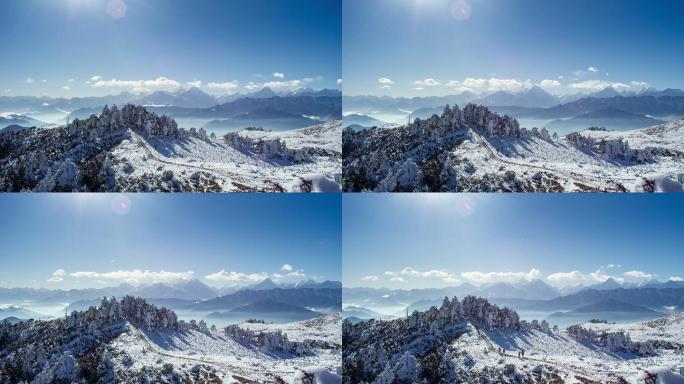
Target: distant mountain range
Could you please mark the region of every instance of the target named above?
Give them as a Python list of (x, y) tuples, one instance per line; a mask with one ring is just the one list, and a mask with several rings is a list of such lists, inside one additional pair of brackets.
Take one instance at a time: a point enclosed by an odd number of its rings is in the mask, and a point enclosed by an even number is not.
[(0, 129), (13, 126), (12, 130), (15, 130), (28, 127), (37, 127), (45, 125), (45, 123), (39, 120), (33, 118), (29, 116), (16, 114), (11, 114), (4, 116), (0, 116)]
[(507, 283), (498, 283), (481, 287), (465, 284), (460, 286), (435, 289), (394, 290), (385, 288), (344, 288), (345, 308), (345, 317), (354, 317), (359, 319), (374, 318), (381, 316), (369, 308), (395, 308), (405, 305), (405, 309), (398, 312), (424, 311), (433, 306), (439, 306), (444, 297), (463, 297), (467, 295), (486, 297), (491, 301), (501, 305), (509, 306), (517, 310), (550, 312), (559, 311), (553, 316), (568, 318), (575, 317), (588, 320), (602, 311), (620, 313), (620, 317), (637, 313), (639, 319), (661, 316), (663, 312), (684, 310), (684, 281), (673, 281), (661, 282), (654, 280), (638, 283), (620, 283), (611, 278), (603, 282), (586, 287), (574, 287), (574, 292), (563, 293), (540, 280), (527, 281), (515, 284)]
[(558, 119), (546, 124), (546, 128), (553, 131), (577, 131), (582, 130), (590, 126), (602, 127), (611, 130), (629, 130), (653, 126), (665, 123), (665, 121), (657, 119), (641, 113), (636, 113), (623, 110), (611, 106), (585, 113), (568, 119)]
[(343, 117), (343, 128), (351, 126), (358, 126), (362, 128), (378, 127), (382, 127), (388, 124), (383, 121), (366, 115), (356, 114), (350, 114)]
[(31, 319), (36, 319), (34, 320), (43, 319), (48, 319), (52, 317), (44, 314), (20, 307), (14, 306), (6, 306), (4, 307), (0, 307), (0, 320), (7, 318), (14, 319), (13, 322), (26, 320)]
[[(656, 125), (684, 117), (684, 91), (676, 89), (668, 89), (664, 90), (646, 89), (638, 91), (619, 91), (611, 86), (593, 93), (556, 96), (549, 93), (540, 87), (536, 86), (519, 92), (499, 91), (478, 96), (471, 93), (441, 97), (401, 98), (366, 96), (343, 96), (344, 114), (363, 115), (368, 118), (379, 118), (390, 115), (394, 116), (394, 122), (405, 123), (407, 117), (424, 119), (436, 114), (440, 115), (445, 105), (458, 105), (462, 107), (467, 103), (472, 103), (487, 106), (493, 111), (519, 119), (522, 126), (529, 128), (535, 126), (566, 133), (570, 130), (582, 130), (592, 126), (599, 126), (614, 130), (628, 130)], [(349, 121), (345, 126), (358, 125), (357, 128), (373, 126)]]
[(487, 106), (514, 106), (532, 108), (542, 108), (551, 107), (560, 104), (560, 99), (557, 97), (547, 92), (538, 86), (534, 86), (534, 87), (515, 93), (504, 91), (498, 91), (473, 101), (473, 103), (480, 104)]
[(328, 89), (316, 90), (305, 88), (290, 91), (276, 92), (267, 87), (249, 94), (237, 94), (218, 96), (211, 95), (198, 88), (193, 87), (175, 92), (160, 91), (139, 95), (124, 92), (118, 95), (99, 97), (69, 98), (29, 97), (31, 96), (0, 97), (0, 113), (8, 117), (0, 117), (0, 129), (8, 125), (29, 126), (38, 126), (45, 125), (44, 121), (52, 123), (63, 123), (68, 119), (84, 119), (93, 114), (99, 114), (105, 105), (123, 105), (127, 103), (146, 106), (148, 109), (177, 119), (180, 126), (186, 128), (199, 127), (221, 130), (234, 130), (252, 126), (260, 126), (266, 129), (279, 130), (298, 128), (314, 125), (322, 121), (341, 119), (341, 91)]
[[(17, 304), (25, 302), (44, 304), (99, 300), (106, 296), (114, 296), (121, 297), (125, 295), (133, 295), (150, 299), (161, 299), (176, 300), (180, 302), (192, 302), (217, 298), (236, 294), (242, 291), (256, 292), (254, 291), (305, 289), (314, 290), (341, 290), (341, 283), (332, 281), (319, 282), (309, 279), (291, 283), (276, 283), (269, 278), (249, 286), (221, 288), (210, 287), (197, 279), (184, 280), (172, 283), (156, 283), (138, 286), (123, 284), (114, 287), (59, 290), (24, 288), (0, 288), (0, 302)], [(242, 305), (248, 303), (246, 301), (235, 305)]]
[[(146, 109), (159, 115), (165, 115), (174, 118), (181, 128), (202, 127), (206, 129), (217, 131), (223, 130), (233, 131), (248, 127), (259, 127), (269, 130), (280, 131), (311, 126), (321, 122), (341, 119), (341, 96), (328, 96), (329, 92), (323, 90), (316, 94), (264, 97), (242, 97), (229, 102), (208, 107), (186, 107), (175, 105), (147, 105)], [(68, 116), (72, 119), (83, 119), (100, 112), (98, 108), (83, 108), (74, 111)]]

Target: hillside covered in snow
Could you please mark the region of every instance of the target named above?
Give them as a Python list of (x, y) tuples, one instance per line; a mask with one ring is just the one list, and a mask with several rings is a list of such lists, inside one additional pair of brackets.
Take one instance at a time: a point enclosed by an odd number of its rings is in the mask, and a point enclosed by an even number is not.
[(187, 383), (309, 383), (313, 380), (341, 381), (337, 373), (341, 357), (340, 314), (284, 325), (262, 324), (257, 328), (243, 323), (219, 329), (204, 322), (179, 320), (173, 311), (146, 303), (143, 299), (127, 296), (120, 300), (104, 298), (99, 306), (82, 311), (75, 311), (65, 317), (44, 321), (29, 320), (16, 323), (6, 321), (0, 322), (0, 382), (7, 383), (29, 382), (34, 383), (118, 383), (122, 382)]
[(486, 107), (470, 104), (463, 108), (447, 106), (441, 115), (433, 115), (427, 119), (415, 119), (412, 123), (394, 128), (374, 128), (358, 131), (348, 128), (343, 131), (343, 191), (438, 191), (483, 192), (507, 191), (516, 192), (582, 192), (597, 191), (618, 192), (641, 191), (682, 191), (682, 185), (676, 181), (678, 175), (684, 172), (684, 120), (631, 131), (609, 131), (599, 128), (592, 128), (560, 137), (545, 130), (521, 128), (515, 119), (493, 113)]
[(677, 383), (684, 378), (675, 372), (681, 364), (684, 352), (681, 314), (626, 326), (597, 322), (575, 325), (562, 329), (545, 322), (521, 320), (515, 311), (497, 306), (482, 298), (468, 296), (461, 300), (445, 298), (441, 305), (394, 320), (369, 320), (355, 323), (346, 319), (343, 325), (343, 375), (345, 383), (367, 382), (372, 383), (446, 383), (459, 382), (502, 383)]
[(83, 120), (76, 119), (69, 124), (46, 129), (0, 130), (0, 191), (88, 191), (93, 192), (164, 191), (179, 192), (184, 191), (207, 192), (249, 191), (282, 192), (294, 191), (315, 192), (339, 191), (339, 176), (341, 172), (341, 154), (340, 145), (341, 125), (339, 121), (327, 122), (312, 127), (275, 133), (250, 128), (220, 136), (209, 134), (203, 129), (184, 129), (179, 127), (173, 119), (150, 112), (143, 107), (128, 104), (120, 108), (106, 106), (99, 116), (93, 115)]

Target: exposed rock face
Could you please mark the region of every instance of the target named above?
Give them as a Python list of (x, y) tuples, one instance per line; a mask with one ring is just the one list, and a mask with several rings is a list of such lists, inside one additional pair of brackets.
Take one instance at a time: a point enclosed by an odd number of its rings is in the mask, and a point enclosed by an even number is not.
[(527, 139), (535, 136), (550, 141), (551, 137), (546, 129), (538, 130), (521, 129), (516, 119), (506, 116), (501, 116), (482, 106), (469, 104), (464, 108), (446, 106), (441, 116), (435, 115), (427, 119), (416, 119), (408, 125), (390, 129), (370, 129), (357, 131), (347, 127), (343, 132), (343, 190), (348, 191), (404, 192), (433, 191), (456, 191), (521, 190), (528, 188), (541, 190), (555, 188), (542, 185), (507, 183), (503, 176), (492, 175), (492, 180), (476, 179), (470, 176), (474, 170), (468, 159), (459, 158), (451, 152), (466, 140), (472, 139), (469, 129), (487, 138)]
[(567, 328), (568, 335), (579, 342), (587, 344), (592, 344), (608, 352), (628, 353), (640, 356), (646, 356), (653, 355), (655, 350), (653, 342), (649, 341), (643, 342), (633, 342), (629, 334), (622, 331), (616, 332), (607, 332), (603, 331), (599, 333), (593, 330), (584, 328), (580, 325), (573, 325)]
[(566, 138), (571, 144), (580, 149), (591, 151), (597, 154), (606, 160), (622, 160), (635, 163), (645, 163), (654, 161), (654, 155), (652, 149), (646, 148), (639, 150), (630, 148), (628, 141), (620, 138), (610, 140), (602, 139), (597, 139), (587, 135), (584, 135), (580, 132), (574, 132), (566, 135)]
[(0, 322), (0, 382), (63, 383), (76, 383), (95, 382), (108, 383), (121, 381), (115, 375), (112, 357), (107, 344), (123, 333), (127, 331), (126, 321), (146, 330), (155, 331), (178, 330), (180, 326), (174, 311), (148, 304), (141, 298), (126, 296), (120, 300), (104, 298), (99, 307), (92, 307), (84, 311), (75, 311), (64, 318), (46, 321), (29, 321), (12, 324), (8, 321)]
[(278, 138), (274, 139), (257, 139), (240, 135), (239, 132), (231, 132), (223, 136), (225, 143), (241, 150), (246, 150), (254, 153), (264, 160), (268, 160), (279, 159), (301, 163), (311, 161), (311, 154), (307, 148), (295, 149), (289, 149), (284, 141)]
[[(179, 128), (174, 120), (166, 116), (160, 116), (148, 111), (143, 107), (128, 104), (121, 108), (105, 106), (100, 116), (93, 115), (84, 120), (77, 119), (65, 126), (48, 129), (32, 128), (17, 132), (8, 130), (0, 132), (0, 191), (49, 191), (60, 192), (83, 191), (116, 191), (123, 187), (128, 190), (153, 190), (157, 189), (173, 191), (193, 190), (193, 185), (183, 185), (176, 180), (164, 180), (162, 175), (150, 175), (144, 180), (127, 179), (118, 186), (111, 156), (112, 150), (124, 140), (132, 140), (131, 131), (147, 139), (158, 139), (166, 142), (191, 138), (205, 140), (209, 139), (204, 129), (187, 131)], [(145, 184), (139, 188), (134, 185)]]
[(515, 311), (491, 304), (485, 299), (472, 296), (468, 296), (462, 300), (445, 298), (440, 308), (435, 307), (423, 312), (415, 311), (405, 318), (388, 321), (378, 321), (372, 320), (355, 324), (349, 321), (343, 322), (343, 369), (345, 382), (403, 383), (420, 382), (424, 379), (429, 382), (438, 382), (442, 379), (455, 381), (454, 355), (458, 351), (452, 351), (448, 345), (468, 331), (468, 321), (486, 330), (498, 330), (521, 331), (524, 325)]

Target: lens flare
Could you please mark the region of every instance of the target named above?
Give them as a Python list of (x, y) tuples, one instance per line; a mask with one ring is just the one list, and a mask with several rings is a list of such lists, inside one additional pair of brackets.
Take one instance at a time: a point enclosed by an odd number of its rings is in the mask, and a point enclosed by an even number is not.
[(451, 14), (456, 20), (460, 21), (464, 21), (469, 19), (471, 15), (471, 7), (469, 3), (465, 0), (458, 0), (451, 4)]
[(123, 0), (110, 0), (107, 2), (106, 11), (111, 17), (115, 19), (119, 19), (125, 17), (126, 13), (127, 7)]
[(117, 214), (121, 215), (125, 215), (129, 212), (131, 207), (131, 203), (130, 199), (126, 196), (122, 194), (118, 194), (114, 197), (113, 197), (110, 203), (112, 211)]

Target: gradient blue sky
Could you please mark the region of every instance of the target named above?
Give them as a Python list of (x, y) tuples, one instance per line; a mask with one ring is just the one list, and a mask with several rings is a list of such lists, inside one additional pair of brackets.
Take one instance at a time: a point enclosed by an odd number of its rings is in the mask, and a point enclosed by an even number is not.
[[(684, 277), (682, 234), (684, 230), (684, 201), (680, 196), (635, 194), (617, 196), (606, 194), (543, 194), (521, 195), (474, 194), (345, 194), (343, 198), (343, 284), (348, 287), (359, 286), (402, 288), (442, 287), (467, 282), (481, 284), (486, 282), (515, 281), (536, 277), (556, 286), (597, 283), (611, 276), (631, 282), (642, 281), (650, 276), (664, 281), (674, 276)], [(402, 278), (405, 282), (391, 281), (392, 278)], [(407, 267), (412, 269), (401, 273)]]
[[(283, 89), (305, 86), (316, 88), (338, 88), (337, 80), (341, 77), (341, 0), (299, 0), (291, 1), (269, 0), (204, 0), (200, 1), (170, 0), (7, 0), (0, 3), (2, 62), (0, 66), (0, 95), (24, 95), (75, 96), (111, 94), (135, 88), (132, 83), (120, 83), (115, 87), (95, 87), (94, 75), (98, 80), (149, 81), (142, 84), (149, 90), (174, 89), (173, 85), (163, 81), (151, 82), (162, 77), (172, 80), (184, 87), (190, 82), (200, 80), (205, 91), (218, 94), (252, 91), (255, 87), (245, 88), (253, 82), (255, 86), (271, 83), (271, 87)], [(121, 12), (121, 3), (125, 4), (125, 12)], [(212, 82), (219, 85), (208, 86)]]
[[(631, 82), (644, 82), (656, 88), (684, 88), (681, 64), (684, 60), (684, 28), (680, 18), (684, 11), (684, 2), (677, 0), (553, 0), (344, 0), (343, 5), (343, 60), (344, 92), (350, 95), (365, 94), (403, 96), (438, 95), (459, 93), (466, 85), (478, 92), (505, 89), (511, 90), (548, 80), (544, 88), (554, 93), (592, 92), (612, 83), (623, 89), (627, 86), (636, 89), (645, 85)], [(518, 82), (476, 81), (465, 82), (467, 78), (476, 79), (506, 79)], [(419, 84), (413, 82), (427, 79), (437, 80), (441, 85)], [(453, 9), (470, 11), (454, 15)], [(381, 77), (393, 81), (378, 83)], [(451, 87), (445, 85), (455, 80)]]
[[(0, 233), (0, 252), (2, 263), (0, 282), (3, 287), (38, 287), (59, 288), (92, 287), (116, 285), (131, 277), (143, 283), (159, 280), (188, 277), (188, 271), (207, 284), (218, 286), (252, 283), (265, 275), (281, 274), (284, 282), (304, 278), (341, 280), (341, 217), (340, 196), (335, 194), (304, 195), (234, 194), (225, 195), (199, 194), (181, 194), (177, 195), (147, 194), (118, 195), (114, 194), (22, 194), (4, 196), (0, 201), (3, 223)], [(100, 274), (89, 278), (78, 278), (71, 274), (78, 272), (96, 272)], [(152, 273), (138, 279), (135, 269)], [(215, 280), (205, 278), (222, 270), (223, 274)], [(230, 271), (244, 275), (230, 275)], [(163, 270), (168, 274), (158, 275)]]

